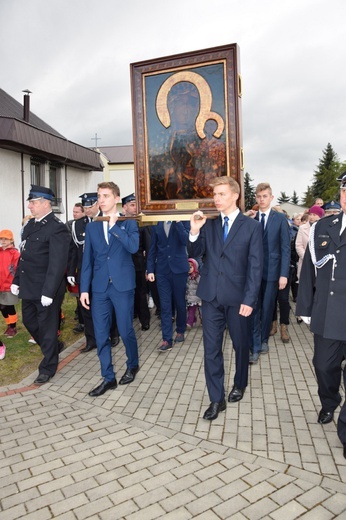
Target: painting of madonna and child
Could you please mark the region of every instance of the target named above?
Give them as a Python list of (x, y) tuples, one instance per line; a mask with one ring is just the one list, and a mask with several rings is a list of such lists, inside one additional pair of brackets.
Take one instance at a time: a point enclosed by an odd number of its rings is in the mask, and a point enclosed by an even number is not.
[[(155, 204), (167, 201), (212, 200), (211, 180), (219, 176), (230, 175), (239, 181), (241, 173), (240, 101), (239, 84), (239, 76), (236, 65), (236, 50), (233, 45), (218, 49), (202, 51), (178, 57), (171, 57), (157, 63), (147, 62), (132, 65), (132, 78), (134, 107), (135, 147), (138, 163), (135, 167), (139, 180), (138, 186), (141, 196), (141, 204), (155, 210)], [(136, 73), (142, 77), (136, 83)]]

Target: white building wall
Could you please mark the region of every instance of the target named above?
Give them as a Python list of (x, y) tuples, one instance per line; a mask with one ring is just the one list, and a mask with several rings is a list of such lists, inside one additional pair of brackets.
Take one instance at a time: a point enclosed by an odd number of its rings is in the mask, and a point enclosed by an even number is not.
[(120, 196), (123, 197), (135, 192), (135, 185), (134, 170), (133, 165), (121, 165), (117, 166), (113, 165), (109, 167), (109, 181), (112, 181), (119, 186), (120, 192)]
[[(9, 229), (14, 233), (16, 246), (20, 241), (20, 237), (21, 223), (24, 216), (30, 214), (27, 199), (31, 187), (30, 170), (31, 156), (7, 150), (0, 149), (0, 194), (1, 198), (0, 215), (0, 229)], [(94, 172), (68, 167), (62, 166), (61, 173), (61, 188), (62, 208), (63, 212), (56, 215), (64, 222), (74, 217), (72, 213), (74, 204), (81, 201), (79, 196), (86, 192), (96, 191), (97, 183), (103, 180), (103, 172)], [(49, 169), (47, 164), (45, 176), (46, 180), (45, 185), (48, 186), (48, 173)], [(95, 184), (95, 176), (101, 178)]]
[[(22, 176), (21, 172), (22, 168), (21, 161), (21, 155), (7, 150), (0, 149), (0, 192), (1, 200), (0, 223), (1, 229), (9, 229), (14, 233), (16, 247), (19, 243), (20, 237), (21, 222), (23, 217), (23, 205), (22, 182), (21, 183)], [(24, 171), (26, 166), (24, 165)], [(25, 155), (24, 162), (25, 164)]]

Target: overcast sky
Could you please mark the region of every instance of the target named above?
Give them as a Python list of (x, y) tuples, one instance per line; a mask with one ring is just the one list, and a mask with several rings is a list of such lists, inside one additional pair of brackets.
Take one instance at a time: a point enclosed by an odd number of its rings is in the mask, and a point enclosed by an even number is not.
[(30, 110), (70, 140), (87, 147), (94, 146), (93, 138), (97, 132), (99, 146), (126, 145), (133, 143), (130, 80), (130, 63), (233, 43), (240, 46), (240, 64), (243, 82), (242, 114), (245, 168), (255, 183), (269, 181), (276, 196), (282, 191), (291, 196), (294, 189), (300, 197), (311, 182), (313, 173), (329, 141), (342, 161), (346, 160), (346, 0), (340, 0), (192, 0), (0, 0), (1, 88), (22, 103), (22, 89), (32, 90)]

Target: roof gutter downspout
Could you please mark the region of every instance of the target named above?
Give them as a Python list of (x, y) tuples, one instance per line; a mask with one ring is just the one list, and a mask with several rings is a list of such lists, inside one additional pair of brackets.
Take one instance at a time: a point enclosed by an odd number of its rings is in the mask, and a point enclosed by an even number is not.
[(22, 218), (26, 217), (25, 216), (25, 204), (24, 200), (25, 196), (24, 189), (24, 155), (22, 151), (21, 156), (21, 181), (22, 195), (21, 200), (22, 198)]
[(69, 219), (68, 217), (69, 217), (68, 213), (69, 209), (68, 202), (68, 196), (67, 189), (68, 191), (67, 173), (67, 166), (65, 163), (65, 199), (66, 217), (66, 223), (67, 223)]

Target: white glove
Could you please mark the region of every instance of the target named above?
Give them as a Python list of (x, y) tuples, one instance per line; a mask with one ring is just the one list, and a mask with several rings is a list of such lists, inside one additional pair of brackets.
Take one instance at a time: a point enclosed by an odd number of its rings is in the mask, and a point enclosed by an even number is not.
[(43, 295), (42, 294), (41, 301), (42, 306), (46, 307), (52, 304), (53, 300), (52, 298), (47, 297)]
[(301, 318), (304, 322), (305, 324), (310, 325), (311, 321), (311, 317), (309, 317), (301, 316)]
[(68, 276), (67, 278), (67, 282), (73, 287), (75, 286), (76, 280), (75, 282), (75, 277), (73, 276)]
[(19, 286), (15, 284), (12, 284), (10, 287), (11, 292), (12, 294), (17, 296), (19, 293)]

